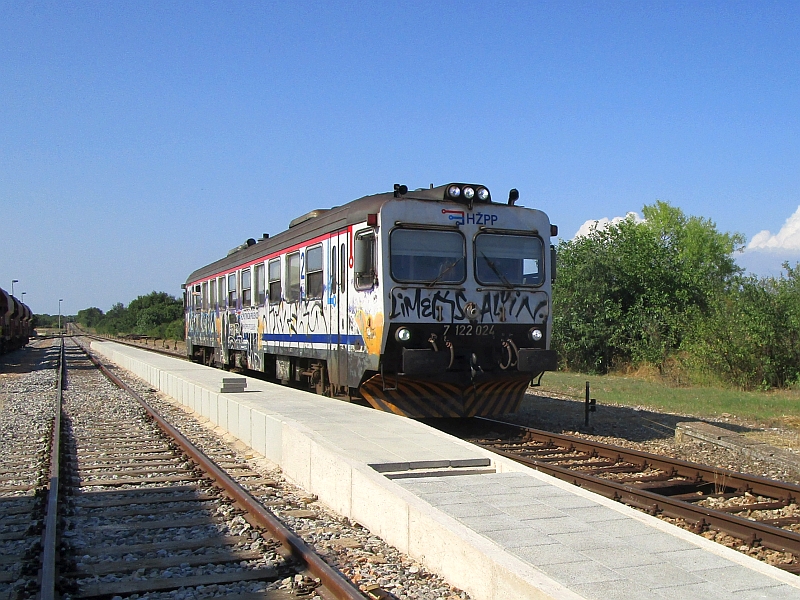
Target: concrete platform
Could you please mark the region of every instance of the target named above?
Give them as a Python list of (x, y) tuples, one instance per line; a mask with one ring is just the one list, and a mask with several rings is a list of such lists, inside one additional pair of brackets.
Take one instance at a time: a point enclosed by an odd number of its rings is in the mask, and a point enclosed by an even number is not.
[(412, 420), (248, 378), (245, 393), (219, 393), (224, 372), (113, 343), (93, 342), (91, 348), (210, 420), (282, 467), (284, 474), (340, 514), (349, 517), (469, 593), (476, 600), (538, 599), (553, 598), (600, 600), (663, 600), (669, 598), (724, 599), (800, 599), (800, 578), (682, 530), (667, 523), (475, 447)]

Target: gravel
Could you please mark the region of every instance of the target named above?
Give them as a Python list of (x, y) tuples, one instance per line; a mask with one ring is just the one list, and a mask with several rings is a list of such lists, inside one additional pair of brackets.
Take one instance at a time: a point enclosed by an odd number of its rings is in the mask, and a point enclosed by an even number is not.
[(800, 432), (794, 429), (773, 427), (766, 428), (731, 415), (723, 415), (718, 419), (700, 419), (692, 415), (661, 413), (638, 407), (627, 407), (599, 404), (595, 413), (590, 413), (590, 427), (584, 427), (584, 402), (562, 397), (548, 396), (528, 393), (517, 414), (504, 416), (504, 420), (551, 432), (577, 436), (601, 442), (705, 464), (794, 483), (800, 483), (800, 451), (796, 469), (790, 469), (762, 460), (751, 458), (732, 450), (701, 441), (675, 442), (675, 427), (678, 422), (702, 420), (741, 433), (752, 439), (762, 441), (795, 451), (800, 450)]

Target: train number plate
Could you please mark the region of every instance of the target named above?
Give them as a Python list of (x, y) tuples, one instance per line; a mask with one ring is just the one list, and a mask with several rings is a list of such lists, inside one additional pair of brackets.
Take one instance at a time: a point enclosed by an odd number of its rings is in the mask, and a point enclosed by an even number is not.
[(489, 336), (494, 335), (494, 325), (454, 324), (456, 325), (445, 325), (443, 336), (446, 336), (450, 333), (456, 336)]

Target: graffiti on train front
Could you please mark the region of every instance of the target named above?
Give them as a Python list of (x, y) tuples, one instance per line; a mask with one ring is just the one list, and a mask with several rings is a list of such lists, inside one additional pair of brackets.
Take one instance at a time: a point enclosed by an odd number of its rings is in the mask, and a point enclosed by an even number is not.
[(474, 303), (478, 310), (470, 314), (469, 307), (470, 301), (463, 290), (424, 290), (419, 288), (414, 290), (404, 289), (394, 289), (391, 294), (391, 308), (390, 319), (415, 317), (419, 319), (434, 319), (441, 322), (454, 322), (478, 319), (482, 322), (492, 322), (508, 320), (542, 322), (547, 318), (547, 310), (548, 304), (546, 295), (542, 293), (526, 293), (515, 290), (491, 291), (484, 291), (478, 301)]

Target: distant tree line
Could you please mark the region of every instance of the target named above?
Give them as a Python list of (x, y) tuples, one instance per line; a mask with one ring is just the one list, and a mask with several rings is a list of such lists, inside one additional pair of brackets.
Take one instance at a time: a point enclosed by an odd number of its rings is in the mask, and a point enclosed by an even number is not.
[[(33, 328), (58, 328), (59, 324), (59, 315), (39, 314), (35, 314), (33, 318)], [(61, 315), (61, 323), (62, 327), (70, 320), (75, 318), (64, 315)]]
[(93, 307), (79, 311), (74, 319), (83, 327), (92, 329), (98, 333), (114, 335), (124, 335), (128, 334), (143, 335), (156, 338), (182, 340), (184, 339), (183, 301), (166, 293), (154, 291), (145, 296), (139, 296), (126, 307), (121, 303), (114, 304), (108, 312), (104, 313), (99, 308)]
[(678, 381), (723, 383), (746, 389), (782, 387), (800, 384), (800, 266), (785, 265), (787, 276), (760, 278), (744, 275), (732, 256), (744, 243), (743, 235), (718, 232), (714, 223), (702, 218), (686, 216), (681, 210), (659, 201), (643, 208), (644, 222), (630, 218), (558, 245), (558, 273), (553, 292), (554, 333), (553, 343), (565, 368), (598, 374), (629, 368), (653, 367)]

